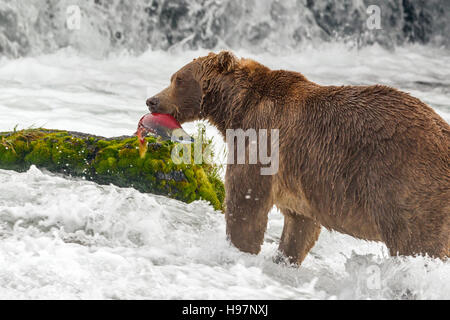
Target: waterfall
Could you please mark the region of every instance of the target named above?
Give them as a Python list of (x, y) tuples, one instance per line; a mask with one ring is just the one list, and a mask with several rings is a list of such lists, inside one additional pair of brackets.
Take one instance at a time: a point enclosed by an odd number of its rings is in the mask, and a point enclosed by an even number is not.
[[(360, 47), (376, 43), (390, 49), (408, 42), (450, 48), (450, 0), (324, 0), (320, 1), (306, 0), (144, 0), (134, 1), (112, 0), (1, 0), (0, 5), (0, 55), (10, 57), (26, 56), (52, 52), (65, 47), (71, 47), (82, 52), (104, 55), (110, 52), (124, 50), (137, 54), (149, 49), (173, 50), (229, 48), (234, 49), (242, 48), (255, 52), (275, 52), (300, 50), (305, 46), (315, 46), (323, 42), (337, 41)], [(367, 9), (372, 5), (378, 6), (380, 15), (380, 29), (370, 29), (366, 23), (372, 13)], [(74, 28), (70, 26), (71, 20), (79, 24)]]

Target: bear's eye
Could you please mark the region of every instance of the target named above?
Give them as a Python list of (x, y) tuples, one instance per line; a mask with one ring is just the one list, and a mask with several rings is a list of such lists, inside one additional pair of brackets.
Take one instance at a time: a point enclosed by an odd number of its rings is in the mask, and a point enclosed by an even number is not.
[(181, 84), (183, 82), (182, 78), (178, 77), (176, 77), (175, 82), (176, 80), (176, 84)]

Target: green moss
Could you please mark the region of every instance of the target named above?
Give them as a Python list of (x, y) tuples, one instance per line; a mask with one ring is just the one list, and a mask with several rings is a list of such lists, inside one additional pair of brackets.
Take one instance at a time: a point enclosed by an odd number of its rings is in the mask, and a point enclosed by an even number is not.
[(26, 155), (24, 159), (27, 164), (34, 164), (40, 166), (48, 167), (52, 166), (52, 149), (50, 145), (44, 141), (40, 140), (31, 142), (32, 150)]
[(222, 204), (224, 203), (225, 197), (225, 190), (223, 182), (218, 177), (212, 176), (208, 176), (209, 182), (211, 183), (212, 187), (215, 191), (218, 201)]
[(213, 187), (209, 181), (207, 176), (204, 170), (200, 168), (194, 168), (194, 171), (196, 179), (197, 184), (197, 188), (196, 192), (200, 198), (208, 201), (216, 208), (221, 208), (221, 204), (218, 199), (217, 195)]
[(23, 170), (19, 170), (23, 167), (22, 160), (20, 157), (11, 146), (7, 147), (9, 146), (0, 145), (0, 163), (2, 164), (2, 168), (5, 169), (9, 169), (21, 171)]
[(83, 177), (101, 184), (107, 184), (111, 183), (123, 187), (133, 187), (142, 192), (149, 192), (168, 196), (188, 203), (199, 199), (208, 200), (215, 209), (222, 209), (224, 190), (222, 181), (216, 177), (210, 165), (181, 164), (176, 166), (171, 159), (171, 151), (174, 143), (170, 141), (159, 143), (153, 137), (147, 138), (149, 146), (144, 158), (140, 158), (138, 149), (139, 145), (137, 137), (115, 138), (109, 139), (64, 131), (40, 129), (30, 129), (19, 131), (0, 133), (0, 169), (9, 169), (19, 171), (27, 170), (32, 165), (51, 171)]

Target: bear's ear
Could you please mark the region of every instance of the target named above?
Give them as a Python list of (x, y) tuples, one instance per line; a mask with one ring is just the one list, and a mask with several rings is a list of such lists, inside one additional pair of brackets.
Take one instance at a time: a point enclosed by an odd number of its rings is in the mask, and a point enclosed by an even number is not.
[(228, 73), (234, 71), (236, 68), (238, 63), (237, 59), (234, 55), (234, 54), (229, 51), (221, 51), (221, 52), (217, 54), (216, 59), (220, 71)]

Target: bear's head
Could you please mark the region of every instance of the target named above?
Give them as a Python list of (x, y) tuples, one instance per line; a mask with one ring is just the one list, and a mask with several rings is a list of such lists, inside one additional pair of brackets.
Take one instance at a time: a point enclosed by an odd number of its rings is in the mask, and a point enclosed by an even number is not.
[(170, 80), (170, 85), (166, 88), (146, 101), (147, 106), (152, 113), (161, 113), (170, 114), (176, 118), (180, 123), (202, 119), (204, 116), (202, 113), (202, 105), (206, 90), (212, 79), (216, 80), (222, 77), (228, 77), (234, 73), (239, 67), (239, 61), (231, 52), (223, 51), (217, 54), (211, 53), (207, 56), (195, 59), (173, 74)]

